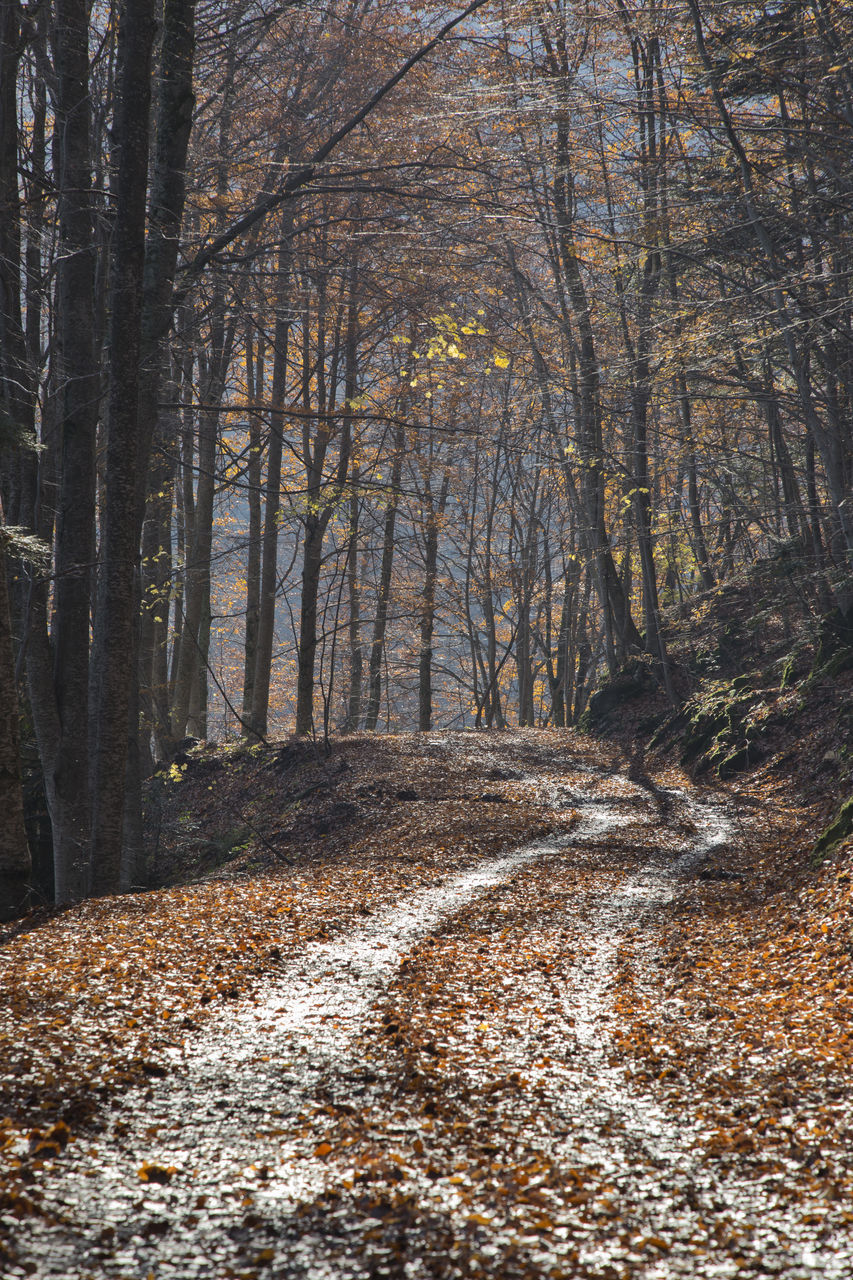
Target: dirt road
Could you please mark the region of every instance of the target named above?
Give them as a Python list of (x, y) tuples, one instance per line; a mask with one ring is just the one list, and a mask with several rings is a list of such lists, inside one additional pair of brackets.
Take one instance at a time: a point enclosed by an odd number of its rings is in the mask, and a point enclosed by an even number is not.
[[(657, 913), (735, 835), (729, 813), (707, 799), (535, 749), (523, 735), (436, 735), (420, 746), (499, 790), (484, 806), (531, 796), (554, 812), (557, 832), (414, 889), (329, 941), (317, 940), (240, 1004), (224, 1009), (162, 1062), (162, 1076), (127, 1094), (102, 1132), (72, 1143), (44, 1178), (42, 1216), (14, 1223), (18, 1256), (9, 1276), (222, 1280), (226, 1277), (601, 1277), (846, 1277), (853, 1274), (853, 1232), (846, 1204), (827, 1205), (807, 1177), (792, 1188), (783, 1168), (769, 1173), (709, 1154), (707, 1112), (697, 1113), (686, 1094), (678, 1111), (632, 1081), (617, 1037), (616, 977), (629, 942), (633, 980), (642, 987)], [(661, 1041), (677, 1009), (661, 1009)]]

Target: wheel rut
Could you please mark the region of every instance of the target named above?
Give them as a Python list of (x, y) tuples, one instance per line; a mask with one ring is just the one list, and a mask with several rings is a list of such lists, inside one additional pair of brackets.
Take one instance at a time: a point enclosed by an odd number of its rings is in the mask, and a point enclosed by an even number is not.
[(628, 933), (642, 933), (680, 881), (732, 835), (726, 815), (710, 804), (672, 789), (664, 806), (650, 788), (582, 762), (537, 757), (534, 771), (523, 735), (506, 735), (485, 750), (462, 735), (433, 735), (426, 747), (447, 754), (449, 767), (470, 766), (473, 751), (480, 775), (510, 775), (513, 788), (546, 797), (554, 813), (574, 812), (573, 828), (480, 863), (382, 909), (363, 925), (333, 940), (314, 943), (241, 1006), (217, 1016), (168, 1060), (166, 1077), (127, 1094), (107, 1131), (72, 1144), (45, 1181), (43, 1216), (17, 1228), (19, 1260), (9, 1275), (210, 1280), (223, 1277), (514, 1276), (676, 1277), (694, 1275), (844, 1276), (853, 1255), (798, 1240), (773, 1190), (714, 1168), (700, 1157), (701, 1127), (689, 1113), (677, 1118), (631, 1086), (612, 1040), (614, 979), (620, 944)]

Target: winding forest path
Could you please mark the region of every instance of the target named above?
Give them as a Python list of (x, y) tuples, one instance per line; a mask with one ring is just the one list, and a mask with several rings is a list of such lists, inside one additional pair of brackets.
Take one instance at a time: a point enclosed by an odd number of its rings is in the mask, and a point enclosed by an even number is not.
[[(620, 965), (641, 989), (654, 947), (655, 919), (691, 875), (724, 850), (734, 834), (730, 816), (710, 799), (532, 747), (529, 737), (507, 734), (484, 740), (467, 735), (434, 735), (420, 744), (441, 756), (443, 766), (548, 806), (559, 820), (555, 833), (448, 874), (436, 883), (404, 894), (328, 940), (316, 939), (244, 1000), (216, 1012), (195, 1035), (161, 1054), (159, 1078), (129, 1090), (101, 1133), (71, 1143), (43, 1183), (40, 1216), (16, 1222), (15, 1276), (222, 1280), (226, 1277), (563, 1277), (846, 1277), (853, 1273), (853, 1218), (842, 1203), (832, 1208), (805, 1174), (792, 1191), (783, 1169), (765, 1172), (707, 1152), (708, 1118), (685, 1089), (678, 1110), (632, 1078), (620, 1032)], [(487, 793), (480, 821), (500, 822), (499, 804)], [(661, 1009), (661, 1039), (673, 1010)]]

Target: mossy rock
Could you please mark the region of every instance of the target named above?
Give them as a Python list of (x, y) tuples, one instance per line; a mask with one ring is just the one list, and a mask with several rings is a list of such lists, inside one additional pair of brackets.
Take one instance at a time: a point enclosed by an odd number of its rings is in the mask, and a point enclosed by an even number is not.
[(813, 669), (811, 679), (816, 682), (833, 680), (844, 671), (853, 669), (853, 648), (845, 648), (835, 653), (822, 665)]
[(700, 713), (689, 720), (688, 727), (684, 735), (681, 760), (682, 765), (686, 764), (698, 757), (707, 755), (713, 748), (718, 738), (730, 726), (725, 708), (712, 713)]
[(793, 685), (796, 679), (796, 674), (798, 654), (795, 650), (785, 658), (782, 667), (780, 683), (780, 691), (783, 691)]
[(682, 707), (674, 713), (664, 718), (655, 731), (649, 743), (650, 749), (655, 749), (673, 741), (688, 722), (689, 714), (687, 707)]
[(744, 634), (742, 622), (739, 618), (732, 618), (721, 630), (718, 637), (716, 650), (719, 661), (725, 666), (737, 661), (748, 640)]
[(701, 677), (712, 677), (718, 674), (720, 665), (718, 655), (707, 648), (702, 648), (696, 652), (693, 663), (696, 673)]
[(575, 723), (575, 727), (580, 733), (587, 734), (592, 734), (594, 731), (594, 726), (588, 708), (586, 708), (577, 719)]
[(591, 696), (587, 707), (576, 725), (581, 731), (590, 732), (605, 722), (611, 714), (627, 702), (659, 690), (659, 682), (648, 664), (639, 657), (625, 663), (621, 669), (599, 686)]
[[(757, 758), (752, 742), (752, 732), (743, 729), (743, 722), (760, 694), (752, 687), (754, 677), (743, 675), (728, 683), (715, 685), (704, 697), (695, 699), (688, 706), (688, 723), (684, 734), (681, 761), (682, 767), (696, 761), (696, 768), (725, 767), (730, 773), (745, 767)], [(748, 756), (742, 760), (740, 752), (746, 748)]]
[(839, 844), (853, 834), (853, 795), (841, 807), (833, 822), (822, 833), (815, 844), (813, 852), (814, 859), (819, 861), (826, 857)]
[(781, 577), (796, 570), (808, 567), (810, 549), (801, 537), (796, 536), (786, 539), (771, 539), (771, 549), (769, 557), (759, 562), (758, 568), (767, 566), (773, 574)]
[(720, 760), (717, 766), (717, 773), (720, 779), (724, 780), (748, 768), (750, 761), (750, 750), (747, 744), (730, 753)]
[(725, 780), (737, 773), (744, 771), (761, 759), (762, 752), (754, 741), (748, 741), (723, 757), (717, 765), (717, 774), (721, 780)]
[(241, 826), (228, 829), (214, 834), (202, 845), (199, 851), (208, 866), (219, 866), (231, 860), (241, 852), (251, 840), (253, 834), (250, 828), (245, 826)]
[(853, 664), (853, 608), (845, 613), (836, 608), (821, 618), (816, 651), (810, 679), (830, 679)]

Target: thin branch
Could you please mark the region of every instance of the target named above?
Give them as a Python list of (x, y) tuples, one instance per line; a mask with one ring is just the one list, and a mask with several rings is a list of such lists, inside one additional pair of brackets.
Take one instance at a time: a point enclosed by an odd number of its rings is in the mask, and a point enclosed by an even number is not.
[(462, 13), (445, 23), (435, 36), (408, 58), (395, 74), (391, 76), (353, 116), (323, 143), (307, 162), (287, 176), (277, 191), (262, 196), (248, 211), (227, 227), (182, 268), (184, 282), (174, 295), (174, 309), (178, 308), (185, 298), (193, 281), (223, 249), (312, 181), (318, 168), (347, 136), (359, 126), (410, 71), (432, 51), (457, 26), (485, 4), (488, 0), (473, 0)]

